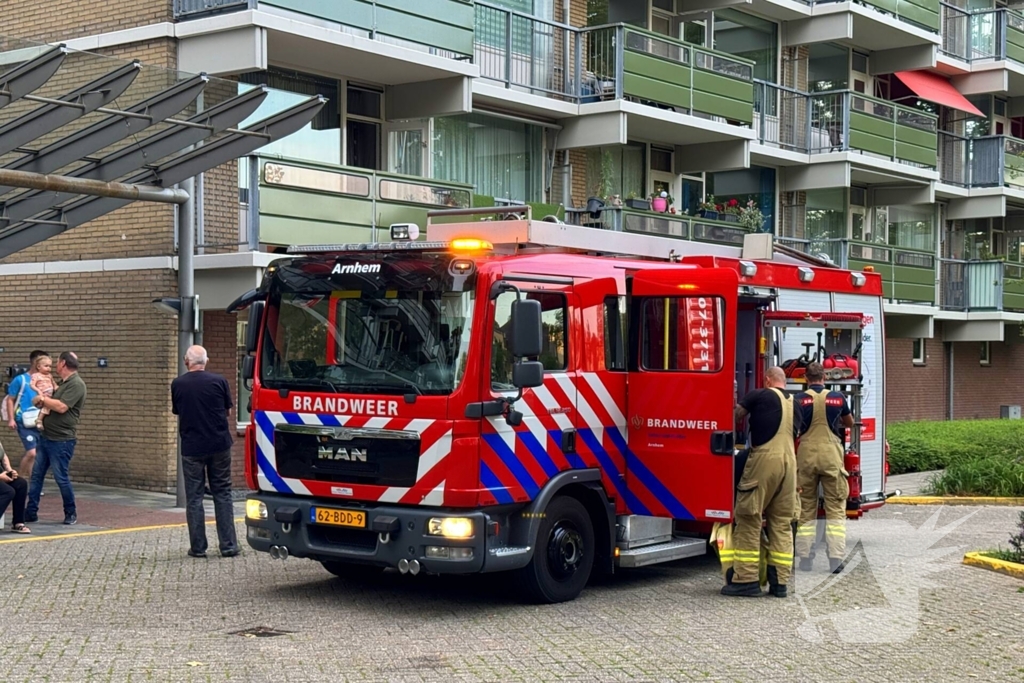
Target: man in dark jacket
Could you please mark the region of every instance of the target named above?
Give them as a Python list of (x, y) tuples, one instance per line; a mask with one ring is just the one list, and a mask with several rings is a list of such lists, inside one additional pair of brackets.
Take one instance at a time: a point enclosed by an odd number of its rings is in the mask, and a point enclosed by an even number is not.
[(234, 557), (240, 552), (236, 537), (231, 490), (231, 453), (232, 437), (228, 422), (229, 412), (233, 406), (229, 384), (222, 376), (206, 371), (207, 352), (201, 345), (188, 348), (184, 361), (188, 372), (173, 380), (171, 387), (173, 413), (179, 416), (179, 432), (181, 440), (183, 474), (185, 483), (186, 513), (190, 542), (189, 557), (206, 558), (207, 544), (203, 498), (207, 479), (213, 496), (220, 553), (225, 557)]

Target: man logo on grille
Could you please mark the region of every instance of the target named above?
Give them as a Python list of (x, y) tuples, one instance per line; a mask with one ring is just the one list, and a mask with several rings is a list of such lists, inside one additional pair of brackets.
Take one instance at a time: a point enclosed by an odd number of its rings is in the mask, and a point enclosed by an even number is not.
[(340, 447), (334, 448), (330, 446), (320, 445), (318, 452), (318, 460), (340, 461), (361, 462), (367, 462), (367, 450), (360, 448), (350, 448)]

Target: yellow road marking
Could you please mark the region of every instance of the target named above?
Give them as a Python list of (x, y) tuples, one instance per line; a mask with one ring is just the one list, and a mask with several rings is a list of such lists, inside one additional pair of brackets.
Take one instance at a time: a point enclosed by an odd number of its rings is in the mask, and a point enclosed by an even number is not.
[[(20, 537), (4, 540), (0, 540), (0, 544), (7, 544), (37, 541), (47, 541), (71, 538), (76, 538), (133, 532), (186, 527), (188, 523), (176, 523), (174, 524), (156, 525), (92, 531), (84, 532), (59, 534), (46, 536), (24, 535)], [(244, 521), (245, 517), (236, 517), (233, 521), (238, 522)], [(214, 525), (216, 520), (206, 521), (207, 525)]]

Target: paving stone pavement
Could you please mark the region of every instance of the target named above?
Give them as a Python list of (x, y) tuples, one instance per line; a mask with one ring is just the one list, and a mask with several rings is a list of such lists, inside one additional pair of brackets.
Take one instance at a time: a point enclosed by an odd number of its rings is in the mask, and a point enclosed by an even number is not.
[[(553, 606), (520, 605), (512, 598), (507, 575), (459, 578), (386, 574), (375, 580), (339, 580), (308, 560), (275, 561), (249, 550), (237, 558), (188, 559), (185, 529), (171, 528), (29, 541), (0, 537), (0, 571), (8, 591), (0, 609), (0, 680), (7, 681), (680, 681), (1007, 681), (1024, 679), (1024, 581), (961, 565), (963, 551), (1004, 545), (1019, 510), (1011, 508), (921, 507), (890, 506), (849, 525), (854, 567), (835, 584), (812, 594), (813, 583), (829, 576), (798, 573), (789, 600), (721, 598), (719, 567), (710, 556), (629, 572), (589, 587), (577, 601)], [(956, 523), (936, 535), (935, 547), (949, 550), (927, 563), (938, 570), (925, 577), (921, 562), (926, 550), (912, 545), (929, 527)], [(242, 637), (232, 632), (264, 626), (289, 632), (277, 637)]]

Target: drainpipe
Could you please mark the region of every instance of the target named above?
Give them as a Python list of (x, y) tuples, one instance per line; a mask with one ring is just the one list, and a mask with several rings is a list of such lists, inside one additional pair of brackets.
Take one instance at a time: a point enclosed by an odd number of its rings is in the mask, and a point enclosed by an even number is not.
[(947, 342), (948, 348), (948, 412), (947, 419), (951, 421), (954, 419), (954, 342)]

